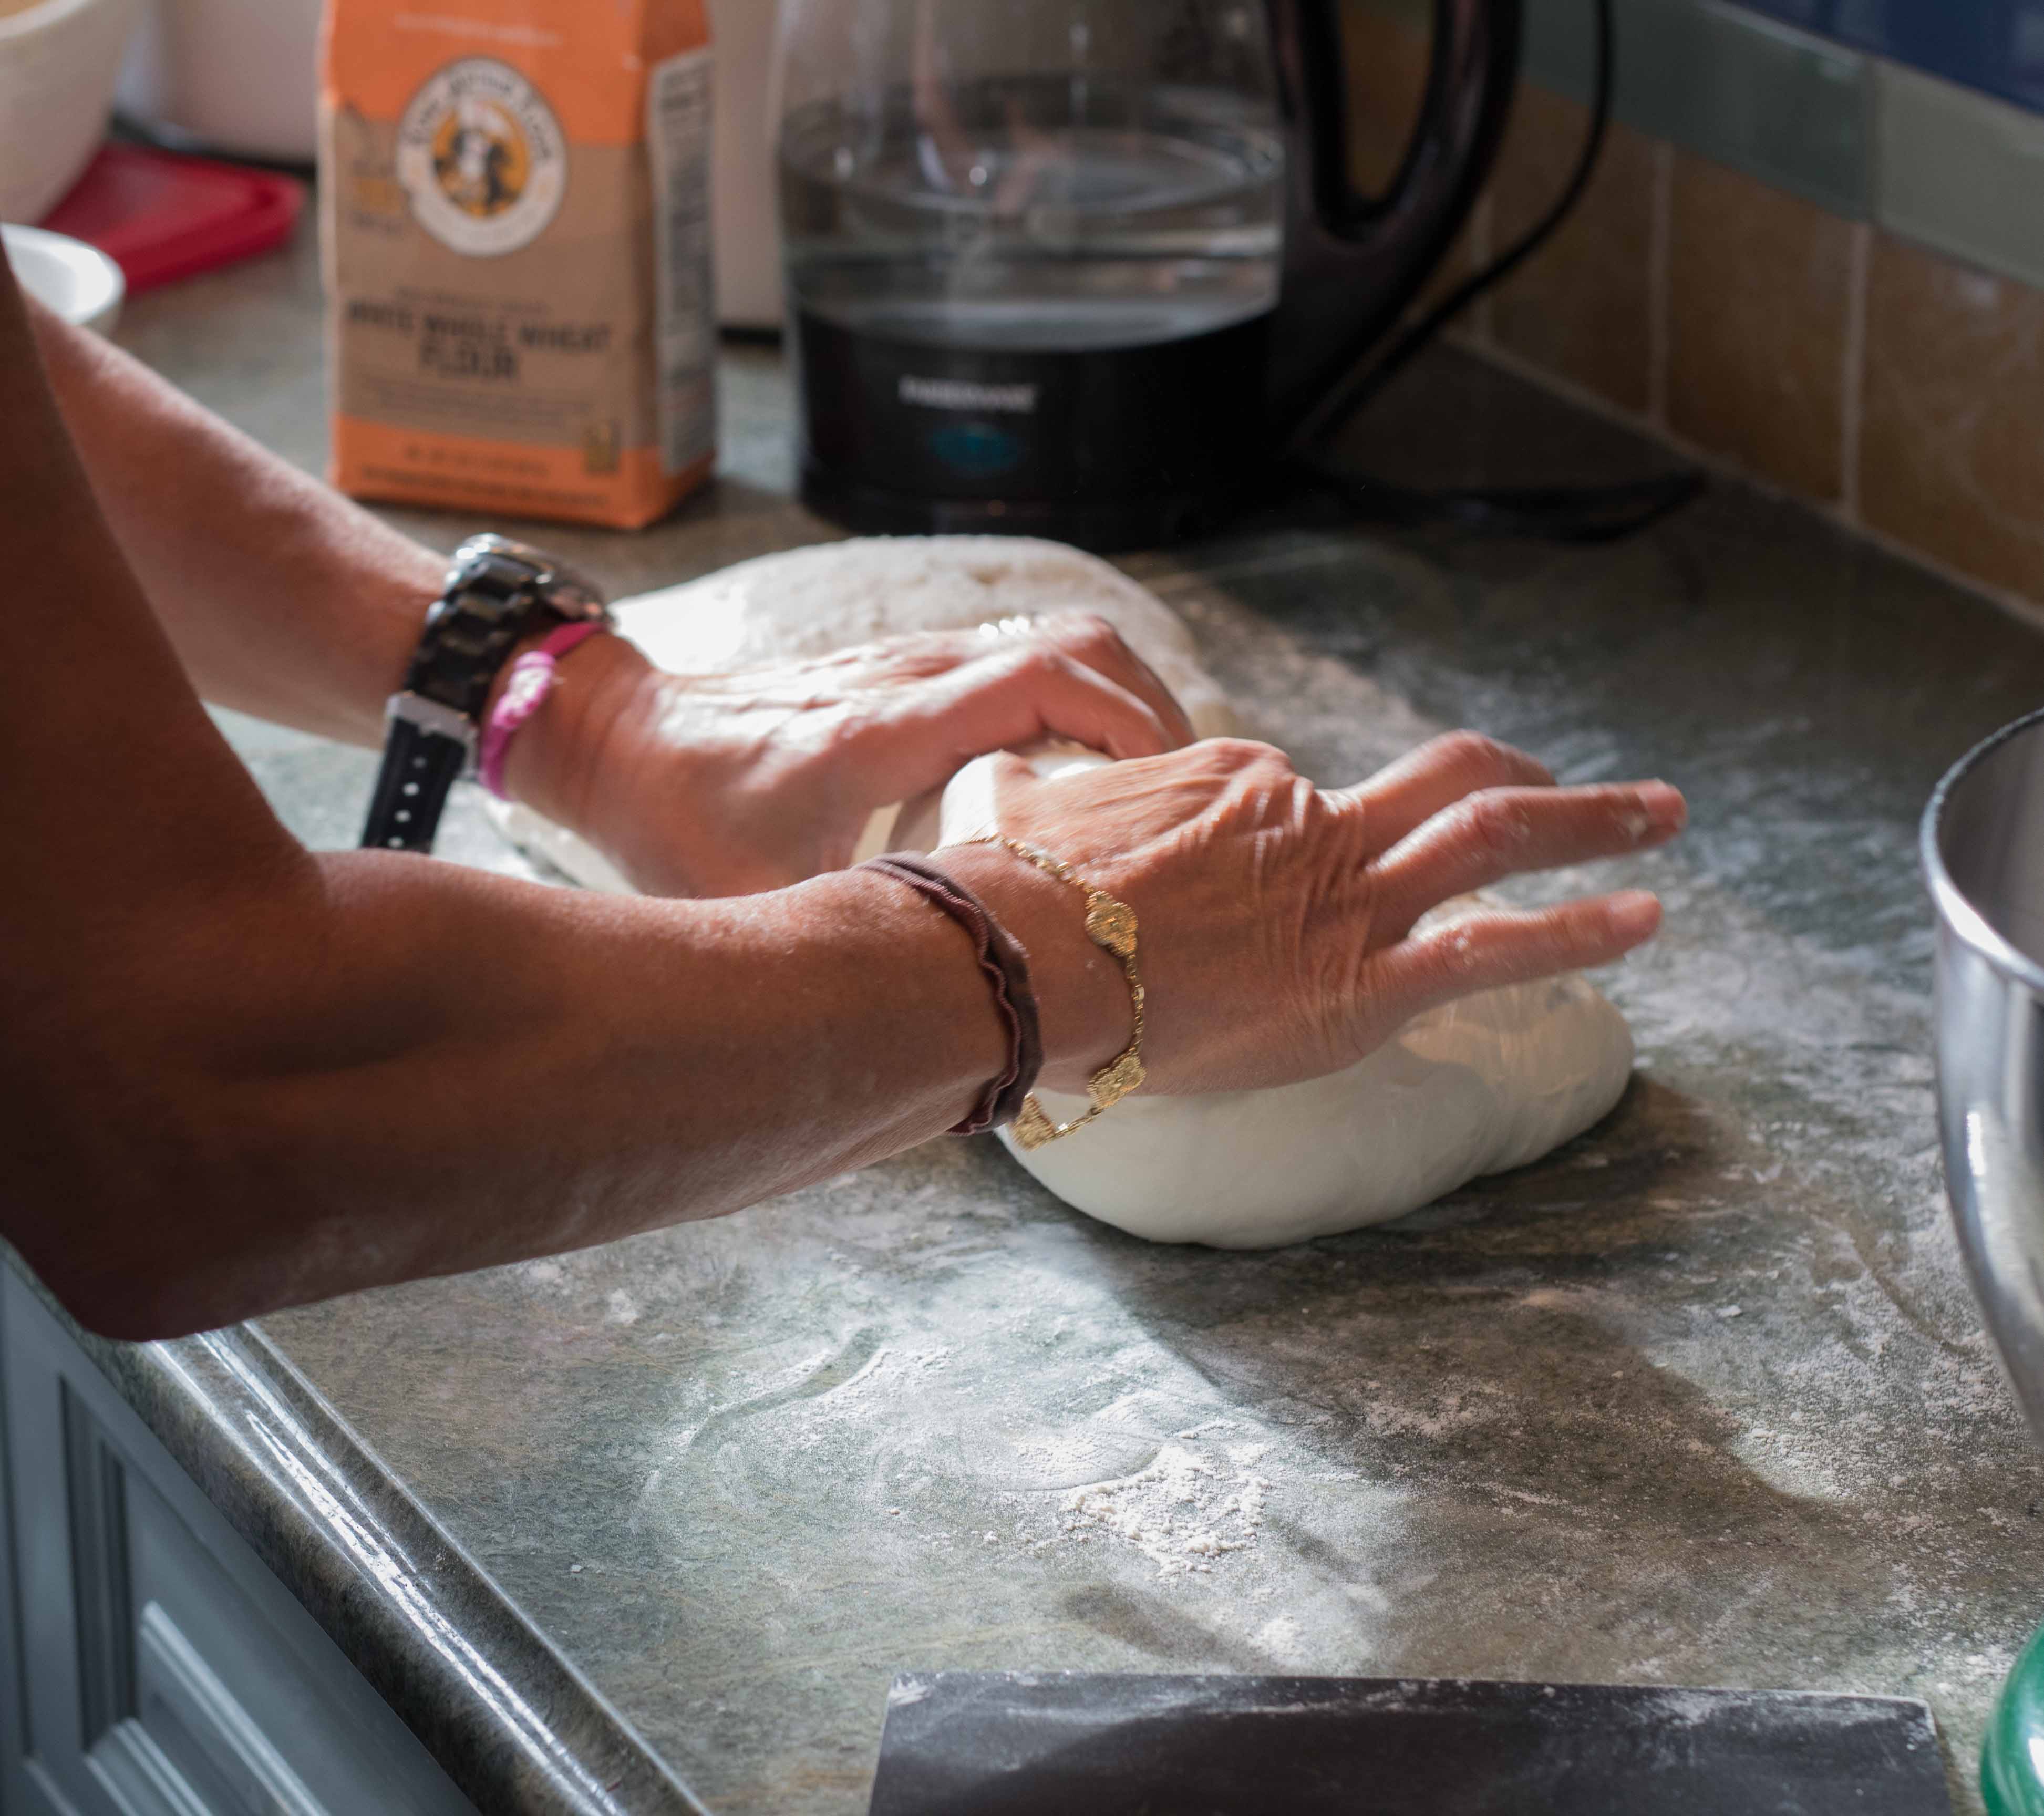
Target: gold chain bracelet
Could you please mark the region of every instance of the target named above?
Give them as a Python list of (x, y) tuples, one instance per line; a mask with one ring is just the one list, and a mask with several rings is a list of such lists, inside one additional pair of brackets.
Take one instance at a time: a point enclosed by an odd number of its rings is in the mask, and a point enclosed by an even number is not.
[(998, 846), (1082, 893), (1086, 900), (1085, 931), (1091, 941), (1121, 962), (1130, 992), (1134, 1023), (1133, 1039), (1124, 1052), (1090, 1078), (1086, 1088), (1091, 1108), (1069, 1124), (1055, 1123), (1032, 1092), (1012, 1127), (1014, 1138), (1025, 1151), (1035, 1151), (1086, 1126), (1141, 1087), (1147, 1079), (1141, 1054), (1145, 1031), (1145, 992), (1137, 963), (1139, 925), (1132, 908), (1082, 880), (1065, 863), (1019, 841), (999, 835), (987, 835), (970, 843)]

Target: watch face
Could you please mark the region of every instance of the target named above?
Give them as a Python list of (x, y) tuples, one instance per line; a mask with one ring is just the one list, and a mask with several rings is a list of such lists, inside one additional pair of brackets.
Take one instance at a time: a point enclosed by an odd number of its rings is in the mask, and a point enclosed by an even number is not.
[(459, 585), (462, 570), (477, 561), (492, 558), (517, 562), (531, 570), (534, 585), (544, 605), (562, 619), (580, 620), (608, 616), (605, 595), (592, 580), (544, 550), (492, 532), (470, 538), (455, 554), (456, 570), (450, 584)]
[(544, 570), (555, 565), (550, 557), (536, 547), (494, 533), (482, 533), (467, 539), (456, 551), (455, 562), (461, 563), (483, 555), (495, 555), (520, 561), (536, 570)]

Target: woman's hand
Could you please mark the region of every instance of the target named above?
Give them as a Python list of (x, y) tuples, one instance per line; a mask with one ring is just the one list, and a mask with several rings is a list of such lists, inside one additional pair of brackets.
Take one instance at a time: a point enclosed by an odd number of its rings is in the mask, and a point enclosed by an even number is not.
[[(1675, 837), (1687, 821), (1682, 796), (1663, 782), (1563, 789), (1530, 756), (1467, 732), (1438, 739), (1356, 788), (1323, 791), (1302, 779), (1274, 748), (1231, 739), (1046, 781), (1016, 757), (993, 758), (996, 824), (963, 835), (995, 831), (1049, 852), (1136, 911), (1147, 1000), (1145, 1058), (1153, 1090), (1186, 1093), (1277, 1085), (1347, 1068), (1431, 1005), (1485, 989), (1609, 962), (1652, 937), (1662, 919), (1657, 899), (1635, 891), (1528, 912), (1491, 909), (1436, 931), (1412, 931), (1429, 909), (1515, 874), (1650, 850)], [(1126, 1046), (1131, 1030), (1126, 988), (1118, 966), (1086, 943), (1074, 893), (996, 847), (950, 844), (939, 860), (1009, 916), (1028, 950), (1044, 1019), (1047, 1085), (1071, 1092)]]
[(558, 690), (513, 744), (505, 777), (513, 795), (591, 840), (645, 893), (705, 897), (760, 893), (846, 866), (872, 813), (941, 785), (968, 762), (986, 753), (1054, 736), (1130, 759), (1153, 756), (1186, 743), (1192, 730), (1169, 690), (1103, 620), (1077, 612), (972, 631), (908, 635), (826, 656), (702, 675), (663, 674), (618, 639), (596, 639), (564, 662)]

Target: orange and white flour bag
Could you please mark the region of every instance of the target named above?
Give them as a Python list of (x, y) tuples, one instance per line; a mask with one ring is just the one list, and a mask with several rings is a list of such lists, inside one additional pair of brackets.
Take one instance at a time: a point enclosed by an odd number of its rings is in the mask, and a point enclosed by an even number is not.
[(708, 476), (713, 459), (715, 331), (709, 251), (710, 45), (701, 0), (331, 0), (325, 24), (321, 183), (334, 394), (332, 478), (355, 497), (425, 506), (637, 528), (659, 518)]

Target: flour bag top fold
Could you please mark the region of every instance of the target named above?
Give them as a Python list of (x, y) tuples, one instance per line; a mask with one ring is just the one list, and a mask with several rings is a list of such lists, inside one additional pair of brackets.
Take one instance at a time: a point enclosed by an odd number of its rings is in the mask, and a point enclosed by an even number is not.
[(449, 0), (425, 10), (408, 0), (331, 0), (325, 29), (321, 194), (333, 382), (332, 478), (355, 497), (504, 517), (542, 517), (635, 528), (663, 516), (707, 477), (713, 459), (715, 336), (709, 253), (710, 52), (702, 0)]

